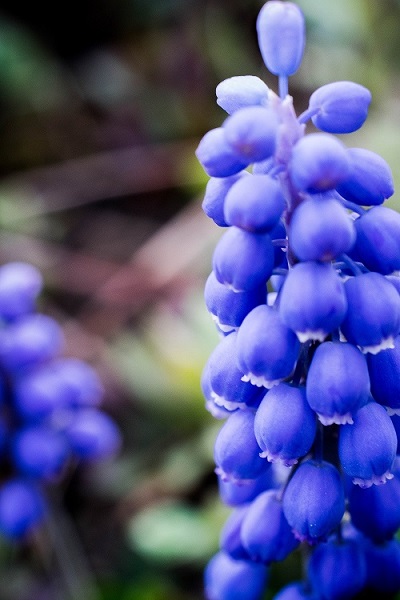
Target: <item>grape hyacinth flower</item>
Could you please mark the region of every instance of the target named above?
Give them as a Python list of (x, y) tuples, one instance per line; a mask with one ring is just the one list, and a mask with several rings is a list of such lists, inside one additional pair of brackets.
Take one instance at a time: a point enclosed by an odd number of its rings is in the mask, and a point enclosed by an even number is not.
[(0, 535), (9, 540), (22, 540), (42, 524), (51, 508), (51, 501), (48, 497), (48, 487), (58, 485), (65, 475), (79, 464), (111, 457), (120, 449), (122, 435), (113, 420), (99, 408), (104, 395), (104, 388), (98, 374), (92, 366), (82, 360), (64, 356), (64, 338), (62, 327), (51, 317), (37, 312), (36, 303), (43, 286), (41, 273), (31, 264), (16, 262), (0, 266), (0, 386), (1, 390), (0, 411), (0, 450), (3, 468), (0, 487)]
[(300, 8), (291, 1), (268, 0), (261, 9), (255, 24), (260, 52), (267, 69), (278, 78), (277, 94), (255, 75), (231, 77), (217, 85), (217, 103), (228, 115), (201, 140), (195, 154), (210, 178), (203, 202), (204, 213), (225, 231), (215, 249), (205, 291), (205, 303), (223, 339), (212, 354), (201, 377), (207, 407), (215, 417), (226, 420), (216, 438), (214, 454), (221, 500), (233, 509), (222, 532), (220, 552), (212, 558), (205, 572), (205, 592), (208, 600), (261, 600), (266, 582), (265, 566), (284, 559), (299, 546), (306, 559), (303, 581), (289, 582), (274, 598), (281, 600), (352, 600), (359, 592), (392, 593), (400, 592), (400, 547), (395, 535), (400, 525), (399, 498), (400, 364), (400, 216), (382, 204), (394, 193), (391, 169), (383, 158), (371, 150), (350, 146), (341, 135), (356, 132), (366, 120), (372, 99), (370, 91), (359, 83), (347, 81), (328, 82), (312, 93), (305, 111), (297, 115), (289, 91), (289, 79), (299, 68), (305, 48), (305, 20)]

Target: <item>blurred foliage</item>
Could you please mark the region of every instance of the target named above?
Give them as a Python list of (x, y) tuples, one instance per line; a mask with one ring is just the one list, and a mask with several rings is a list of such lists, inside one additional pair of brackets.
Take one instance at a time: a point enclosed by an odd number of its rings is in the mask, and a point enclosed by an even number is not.
[[(43, 311), (55, 315), (65, 326), (69, 354), (89, 360), (101, 373), (108, 393), (105, 408), (118, 421), (124, 436), (124, 448), (116, 460), (74, 472), (64, 484), (56, 515), (39, 534), (19, 547), (0, 545), (0, 600), (194, 600), (202, 598), (202, 568), (217, 547), (220, 528), (229, 511), (218, 499), (212, 452), (213, 441), (220, 426), (205, 410), (199, 383), (202, 368), (218, 338), (203, 305), (203, 285), (209, 271), (212, 250), (220, 234), (201, 212), (201, 198), (207, 178), (194, 157), (194, 149), (205, 131), (220, 124), (225, 115), (215, 102), (215, 86), (230, 75), (257, 74), (276, 90), (276, 81), (263, 67), (256, 43), (255, 22), (262, 0), (78, 0), (50, 4), (3, 0), (0, 13), (0, 260), (28, 260), (43, 271), (47, 289), (41, 301)], [(396, 0), (361, 0), (328, 2), (297, 0), (307, 18), (308, 41), (304, 63), (290, 83), (298, 113), (305, 108), (309, 94), (318, 86), (339, 79), (352, 79), (370, 88), (374, 96), (369, 119), (360, 132), (342, 138), (347, 145), (363, 146), (381, 154), (391, 164), (396, 184), (400, 188), (399, 153), (400, 125), (398, 95), (400, 84), (400, 2)], [(267, 599), (286, 581), (300, 576), (299, 555), (273, 567)], [(388, 204), (399, 209), (398, 195)]]

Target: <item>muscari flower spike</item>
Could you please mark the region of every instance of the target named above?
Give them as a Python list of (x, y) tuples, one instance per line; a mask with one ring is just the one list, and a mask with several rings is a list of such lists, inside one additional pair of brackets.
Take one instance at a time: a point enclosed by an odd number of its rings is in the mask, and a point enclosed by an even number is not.
[(400, 544), (392, 539), (400, 522), (398, 507), (399, 483), (396, 455), (400, 447), (400, 276), (400, 218), (395, 211), (381, 205), (394, 193), (392, 172), (384, 158), (370, 150), (350, 146), (335, 134), (351, 134), (365, 124), (372, 95), (361, 83), (339, 81), (323, 85), (311, 94), (307, 109), (297, 117), (288, 88), (289, 78), (299, 70), (305, 46), (305, 20), (296, 3), (270, 0), (260, 10), (256, 24), (260, 52), (267, 68), (278, 77), (278, 94), (255, 75), (231, 77), (217, 85), (217, 103), (226, 113), (222, 125), (205, 134), (195, 153), (210, 177), (203, 203), (204, 213), (225, 230), (215, 249), (205, 291), (205, 301), (222, 339), (203, 371), (202, 386), (208, 410), (218, 419), (227, 419), (216, 439), (214, 455), (221, 501), (236, 509), (226, 523), (220, 542), (221, 550), (206, 567), (206, 597), (210, 600), (261, 600), (266, 581), (265, 563), (284, 559), (299, 543), (314, 547), (305, 581), (288, 583), (273, 600), (349, 600), (363, 590), (386, 593), (400, 591), (400, 581), (395, 576), (389, 584), (391, 570), (399, 570)]

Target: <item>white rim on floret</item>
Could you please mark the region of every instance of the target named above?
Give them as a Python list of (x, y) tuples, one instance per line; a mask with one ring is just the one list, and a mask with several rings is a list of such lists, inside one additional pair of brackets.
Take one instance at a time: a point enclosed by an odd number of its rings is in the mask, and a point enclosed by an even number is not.
[(305, 331), (297, 331), (295, 332), (298, 338), (301, 343), (304, 343), (310, 340), (313, 340), (323, 342), (328, 334), (329, 333), (323, 330), (307, 330)]
[(217, 467), (214, 471), (220, 478), (223, 482), (230, 482), (239, 485), (248, 485), (254, 482), (254, 479), (243, 479), (235, 477), (231, 474), (225, 472), (221, 467)]
[(230, 333), (238, 330), (238, 327), (237, 327), (230, 325), (221, 323), (218, 317), (212, 313), (210, 313), (211, 317), (213, 321), (220, 330), (224, 333)]
[(269, 389), (277, 385), (283, 381), (282, 378), (274, 380), (268, 380), (263, 376), (258, 376), (250, 372), (242, 376), (241, 380), (244, 382), (249, 382), (257, 387), (264, 387)]
[(380, 351), (388, 349), (393, 349), (395, 346), (394, 342), (394, 338), (393, 336), (389, 336), (389, 337), (382, 340), (380, 344), (376, 345), (366, 346), (359, 346), (360, 349), (364, 354), (369, 353), (374, 354), (374, 355), (379, 353)]
[(352, 479), (353, 484), (358, 485), (364, 489), (371, 487), (373, 485), (380, 485), (385, 484), (387, 480), (393, 479), (394, 475), (389, 471), (380, 476), (373, 475), (371, 479), (364, 479), (356, 477)]
[(385, 408), (389, 416), (393, 416), (395, 415), (400, 416), (400, 407), (396, 408), (391, 407), (387, 406), (385, 406)]
[(234, 411), (239, 408), (245, 408), (246, 406), (244, 402), (238, 402), (228, 400), (223, 396), (221, 396), (215, 393), (216, 392), (211, 392), (211, 396), (214, 402), (217, 406), (225, 408), (228, 411)]
[(354, 423), (351, 413), (342, 414), (336, 413), (330, 416), (324, 415), (317, 413), (318, 418), (322, 425), (328, 426), (334, 424), (341, 425), (350, 424)]
[(298, 459), (296, 458), (289, 459), (277, 454), (271, 453), (267, 450), (264, 451), (259, 453), (260, 458), (265, 458), (269, 461), (267, 462), (275, 463), (279, 463), (286, 467), (290, 467), (298, 463)]

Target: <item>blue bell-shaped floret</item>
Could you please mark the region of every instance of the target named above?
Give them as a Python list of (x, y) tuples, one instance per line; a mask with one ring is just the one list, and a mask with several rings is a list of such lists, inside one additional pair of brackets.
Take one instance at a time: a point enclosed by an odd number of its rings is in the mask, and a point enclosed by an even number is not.
[(249, 505), (247, 502), (233, 510), (225, 522), (220, 534), (220, 549), (236, 560), (249, 560), (251, 559), (244, 547), (241, 538), (241, 529), (243, 521), (248, 511)]
[(331, 540), (326, 543), (320, 544), (314, 549), (309, 561), (307, 570), (309, 581), (318, 598), (322, 600), (352, 600), (364, 588), (366, 581), (366, 562), (364, 554), (359, 544), (353, 540), (345, 540), (341, 541)]
[(254, 433), (254, 412), (249, 409), (235, 412), (229, 417), (220, 430), (217, 436), (214, 447), (214, 459), (217, 466), (216, 473), (224, 479), (240, 482), (245, 482), (256, 478), (262, 474), (264, 470), (268, 469), (268, 462), (263, 459), (259, 456), (259, 448)]
[(366, 358), (356, 347), (348, 343), (326, 341), (317, 347), (313, 356), (307, 377), (306, 386), (307, 399), (311, 407), (318, 415), (319, 419), (324, 425), (353, 423), (353, 414), (369, 399), (370, 391), (370, 382)]
[(272, 272), (274, 265), (274, 251), (269, 234), (261, 234), (251, 233), (235, 227), (230, 227), (219, 240), (215, 248), (212, 261), (215, 274), (218, 281), (239, 292), (253, 289), (265, 284)]
[(224, 206), (224, 217), (226, 222), (230, 225), (234, 225), (246, 230), (259, 233), (270, 232), (277, 224), (280, 219), (285, 207), (285, 200), (281, 186), (278, 180), (274, 179), (268, 175), (252, 175), (238, 181), (232, 186), (227, 194)]
[(264, 5), (258, 15), (256, 26), (260, 51), (265, 64), (271, 73), (278, 75), (289, 76), (294, 74), (300, 66), (305, 46), (305, 23), (303, 14), (298, 6), (294, 3), (271, 0)]
[(279, 487), (281, 483), (278, 476), (276, 466), (269, 463), (269, 468), (267, 468), (256, 478), (248, 481), (244, 484), (241, 482), (227, 481), (218, 476), (218, 488), (220, 497), (223, 503), (229, 506), (234, 507), (249, 503), (261, 493), (269, 489), (275, 489)]
[(214, 272), (211, 272), (206, 282), (205, 286), (204, 295), (206, 306), (217, 326), (222, 330), (228, 333), (238, 328), (241, 324), (246, 316), (252, 309), (261, 304), (265, 304), (267, 291), (265, 283), (251, 290), (242, 292), (235, 292), (217, 280)]
[(300, 192), (318, 193), (333, 189), (348, 178), (350, 170), (350, 164), (346, 149), (343, 143), (332, 135), (324, 133), (312, 133), (303, 137), (294, 145), (291, 159), (289, 165), (289, 173), (292, 184)]
[(226, 195), (233, 184), (243, 177), (250, 175), (248, 171), (243, 171), (227, 177), (211, 177), (206, 186), (205, 193), (202, 204), (202, 208), (205, 214), (215, 222), (220, 227), (227, 227), (228, 225), (225, 220), (224, 213), (224, 206)]
[(400, 414), (400, 336), (396, 336), (394, 343), (394, 348), (390, 349), (384, 350), (375, 355), (369, 354), (367, 358), (371, 384), (371, 392), (375, 400), (387, 408), (389, 414)]
[(250, 558), (256, 562), (260, 562), (268, 564), (274, 561), (284, 560), (299, 544), (299, 540), (295, 538), (283, 512), (282, 504), (275, 490), (269, 490), (259, 495), (249, 506), (244, 517), (241, 525), (240, 534), (242, 543)]
[(310, 449), (314, 441), (316, 430), (316, 417), (314, 412), (310, 407), (307, 401), (304, 387), (296, 387), (281, 383), (268, 392), (257, 409), (254, 426), (256, 439), (262, 451), (259, 456), (265, 457), (272, 462), (280, 461), (286, 466), (290, 466), (298, 462), (299, 458), (305, 455)]
[(385, 275), (391, 274), (395, 271), (400, 269), (400, 214), (396, 211), (384, 206), (375, 206), (367, 211), (353, 223), (357, 234), (356, 241), (351, 254), (352, 258), (364, 264), (370, 271), (376, 271)]
[(38, 486), (30, 480), (19, 477), (15, 477), (4, 482), (0, 488), (0, 534), (11, 539), (22, 538), (27, 534), (45, 517), (46, 511), (46, 504), (43, 496)]
[(347, 495), (348, 499), (348, 510), (350, 514), (352, 524), (367, 537), (371, 539), (376, 543), (380, 543), (391, 539), (400, 527), (400, 466), (399, 457), (395, 459), (393, 470), (394, 477), (383, 485), (373, 486), (363, 489), (356, 485), (349, 486)]
[(37, 298), (43, 287), (43, 278), (39, 270), (31, 264), (22, 262), (9, 262), (0, 266), (0, 319), (12, 320), (21, 316), (35, 311)]
[(313, 593), (309, 585), (307, 585), (302, 581), (295, 581), (284, 586), (278, 593), (279, 594), (274, 595), (273, 600), (318, 600), (316, 596)]
[(263, 106), (267, 105), (268, 101), (269, 88), (259, 77), (248, 75), (242, 76), (234, 76), (224, 80), (218, 84), (216, 88), (217, 104), (229, 114), (232, 114), (238, 110), (250, 106)]
[(289, 236), (291, 248), (295, 255), (302, 261), (314, 260), (319, 261), (329, 261), (350, 250), (354, 243), (356, 236), (353, 222), (341, 203), (333, 198), (312, 197), (300, 203), (293, 213), (290, 223)]
[(205, 594), (206, 600), (261, 600), (264, 589), (267, 583), (268, 571), (264, 565), (255, 563), (251, 561), (240, 560), (236, 560), (230, 557), (227, 553), (220, 551), (210, 560), (205, 569), (204, 580)]
[(360, 84), (348, 81), (340, 81), (327, 84), (314, 91), (310, 98), (308, 111), (312, 116), (312, 121), (315, 126), (322, 131), (334, 134), (342, 134), (354, 132), (360, 128), (366, 120), (369, 106), (371, 102), (372, 96), (369, 90)]
[(11, 455), (13, 463), (22, 474), (33, 479), (54, 480), (60, 475), (67, 462), (70, 452), (66, 436), (62, 433), (45, 424), (27, 426), (20, 429), (16, 432), (11, 441)]
[(376, 598), (386, 597), (390, 597), (400, 591), (400, 541), (396, 539), (380, 544), (376, 544), (369, 542), (365, 544), (365, 552), (367, 568), (367, 587), (371, 594), (376, 592), (380, 595), (375, 595)]
[(23, 316), (14, 321), (0, 331), (0, 363), (7, 372), (19, 372), (43, 365), (48, 361), (59, 356), (64, 346), (64, 335), (61, 327), (52, 317), (37, 313), (31, 313)]
[(397, 435), (393, 424), (389, 416), (383, 407), (372, 400), (357, 411), (354, 415), (354, 424), (340, 425), (338, 446), (339, 458), (344, 472), (352, 479), (353, 483), (365, 488), (369, 487), (374, 484), (381, 484), (394, 477), (391, 471), (397, 448)]
[(207, 393), (208, 399), (213, 401), (216, 405), (231, 411), (250, 405), (258, 404), (255, 397), (262, 397), (262, 390), (259, 390), (248, 382), (242, 380), (243, 373), (237, 366), (238, 356), (237, 333), (233, 332), (222, 339), (212, 352), (204, 368), (205, 374), (204, 384), (209, 387), (204, 387), (203, 391)]
[(211, 130), (206, 133), (201, 140), (195, 152), (198, 159), (207, 174), (212, 177), (227, 177), (238, 173), (247, 167), (252, 161), (238, 155), (226, 139), (225, 132), (222, 126)]
[(338, 327), (344, 319), (347, 308), (347, 301), (343, 283), (330, 263), (307, 262), (299, 263), (289, 270), (279, 296), (279, 312), (283, 322), (296, 333), (300, 341), (304, 342), (310, 339), (323, 341), (327, 335)]
[(349, 176), (337, 184), (336, 188), (341, 196), (350, 201), (362, 206), (380, 205), (388, 198), (392, 196), (394, 192), (394, 188), (393, 179), (390, 167), (382, 157), (375, 153), (369, 150), (361, 148), (347, 148), (347, 155), (350, 166)]
[(238, 330), (237, 339), (237, 365), (244, 375), (244, 381), (249, 381), (255, 385), (269, 388), (291, 375), (296, 365), (300, 344), (294, 333), (283, 323), (277, 310), (267, 305), (260, 305), (252, 310), (246, 317)]
[(338, 470), (330, 462), (318, 460), (307, 460), (300, 465), (288, 483), (283, 498), (283, 507), (284, 513), (297, 538), (312, 543), (324, 540), (332, 530), (338, 526), (344, 514), (345, 502), (344, 487)]
[(52, 364), (47, 363), (38, 368), (27, 371), (15, 379), (13, 394), (13, 406), (19, 417), (29, 422), (38, 422), (51, 417), (54, 411), (59, 411), (63, 412), (69, 408), (62, 379), (58, 375), (56, 370), (52, 368)]
[(277, 115), (271, 108), (256, 106), (253, 106), (240, 109), (226, 119), (222, 126), (227, 143), (235, 154), (248, 164), (264, 160), (272, 156), (275, 152), (277, 132), (279, 123)]
[(207, 362), (202, 372), (200, 380), (200, 384), (203, 395), (205, 399), (205, 409), (216, 419), (222, 420), (227, 418), (234, 411), (228, 410), (222, 406), (218, 405), (215, 401), (214, 397), (214, 393), (211, 384), (210, 370), (210, 366), (208, 362)]
[(347, 341), (360, 347), (363, 352), (377, 353), (387, 348), (393, 348), (395, 338), (400, 332), (400, 299), (397, 290), (384, 276), (378, 273), (368, 272), (347, 279), (344, 286), (348, 304), (348, 310), (340, 326), (341, 331)]

